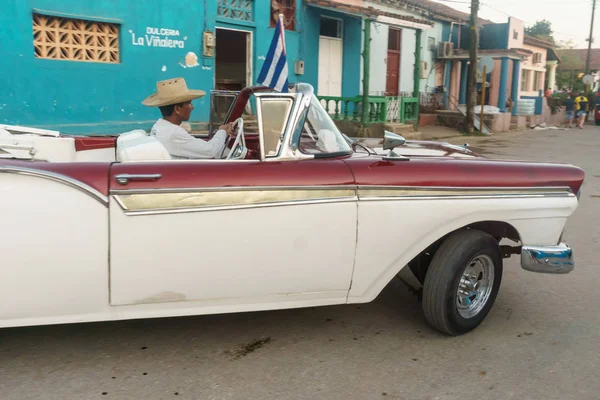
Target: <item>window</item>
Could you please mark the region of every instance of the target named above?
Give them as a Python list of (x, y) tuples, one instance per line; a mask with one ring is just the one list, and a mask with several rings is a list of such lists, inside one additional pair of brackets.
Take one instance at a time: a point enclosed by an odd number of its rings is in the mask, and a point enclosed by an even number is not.
[(513, 30), (513, 38), (514, 40), (518, 40), (519, 38), (519, 32), (517, 30)]
[(540, 71), (535, 71), (534, 76), (534, 90), (537, 90), (544, 89), (543, 87), (542, 74)]
[(321, 17), (320, 24), (320, 36), (323, 36), (335, 38), (342, 38), (342, 21), (337, 19), (325, 17)]
[(433, 37), (428, 37), (428, 49), (433, 52), (435, 52), (437, 51), (436, 44), (436, 39)]
[(279, 18), (279, 14), (284, 14), (284, 25), (286, 30), (295, 30), (296, 14), (296, 0), (271, 0), (271, 11), (270, 26), (274, 28)]
[(87, 62), (110, 63), (119, 63), (119, 24), (109, 23), (34, 14), (33, 19), (34, 53), (36, 58), (55, 59)]
[(274, 98), (262, 97), (260, 102), (262, 129), (262, 134), (264, 146), (264, 155), (267, 157), (277, 156), (281, 145), (281, 141), (283, 133), (293, 102), (291, 98)]
[(299, 148), (303, 153), (312, 154), (316, 157), (322, 156), (335, 155), (341, 153), (347, 153), (351, 152), (351, 148), (346, 141), (317, 98), (313, 94), (304, 125), (299, 141)]
[(401, 48), (401, 30), (391, 28), (389, 29), (388, 38), (388, 50), (398, 51), (399, 52)]
[(528, 91), (528, 71), (526, 70), (522, 70), (521, 75), (521, 91)]
[(244, 21), (254, 21), (253, 10), (253, 0), (218, 0), (217, 13), (219, 17), (229, 18)]

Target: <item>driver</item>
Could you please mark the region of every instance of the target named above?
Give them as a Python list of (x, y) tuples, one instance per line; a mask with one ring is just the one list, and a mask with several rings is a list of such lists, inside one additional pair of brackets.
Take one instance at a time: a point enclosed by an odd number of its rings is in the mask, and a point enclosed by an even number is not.
[(151, 107), (159, 107), (162, 116), (152, 127), (150, 135), (155, 137), (162, 143), (173, 158), (194, 159), (207, 159), (219, 157), (223, 151), (228, 137), (233, 135), (231, 124), (222, 125), (211, 140), (207, 141), (192, 136), (181, 126), (182, 122), (189, 120), (193, 109), (192, 100), (205, 96), (205, 92), (201, 90), (189, 90), (183, 78), (175, 78), (157, 82), (157, 92), (144, 99), (142, 104)]

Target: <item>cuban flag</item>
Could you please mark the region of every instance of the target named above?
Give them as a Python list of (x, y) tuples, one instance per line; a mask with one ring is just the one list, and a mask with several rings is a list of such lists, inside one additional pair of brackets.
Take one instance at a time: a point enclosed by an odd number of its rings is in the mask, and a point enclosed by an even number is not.
[(266, 86), (280, 92), (288, 92), (288, 70), (285, 43), (284, 27), (282, 14), (280, 14), (275, 29), (274, 36), (261, 71), (258, 78), (258, 84)]

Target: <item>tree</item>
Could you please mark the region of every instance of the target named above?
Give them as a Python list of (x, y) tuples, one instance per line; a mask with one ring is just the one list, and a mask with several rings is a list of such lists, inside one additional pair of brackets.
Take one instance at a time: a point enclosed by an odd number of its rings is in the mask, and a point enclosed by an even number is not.
[(557, 41), (556, 44), (556, 48), (559, 49), (574, 49), (577, 47), (575, 43), (572, 39), (570, 39), (566, 41)]
[(537, 37), (537, 38), (550, 41), (554, 43), (555, 41), (553, 36), (552, 23), (546, 19), (536, 22), (533, 26), (525, 28), (525, 33), (531, 36)]

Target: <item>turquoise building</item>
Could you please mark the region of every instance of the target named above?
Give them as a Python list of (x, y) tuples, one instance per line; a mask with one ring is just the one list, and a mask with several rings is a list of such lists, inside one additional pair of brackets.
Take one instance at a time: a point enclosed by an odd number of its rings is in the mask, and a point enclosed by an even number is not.
[[(136, 128), (148, 129), (159, 116), (158, 110), (145, 107), (140, 102), (155, 90), (157, 81), (177, 77), (185, 77), (189, 87), (206, 91), (208, 95), (195, 101), (191, 122), (203, 125), (209, 120), (211, 90), (238, 90), (247, 85), (255, 84), (273, 35), (275, 21), (280, 12), (285, 15), (287, 56), (290, 82), (304, 81), (313, 84), (317, 90), (320, 83), (335, 91), (338, 83), (344, 96), (357, 96), (360, 90), (361, 34), (361, 19), (318, 8), (301, 0), (223, 0), (174, 2), (170, 1), (98, 0), (92, 2), (73, 0), (29, 0), (0, 2), (0, 40), (3, 50), (3, 72), (0, 76), (0, 123), (56, 129), (64, 133), (100, 134), (121, 132)], [(339, 40), (342, 51), (340, 59), (319, 60), (319, 46), (325, 37), (333, 45)], [(319, 81), (319, 70), (326, 70), (332, 61), (340, 71), (341, 83), (331, 82), (322, 75)]]

